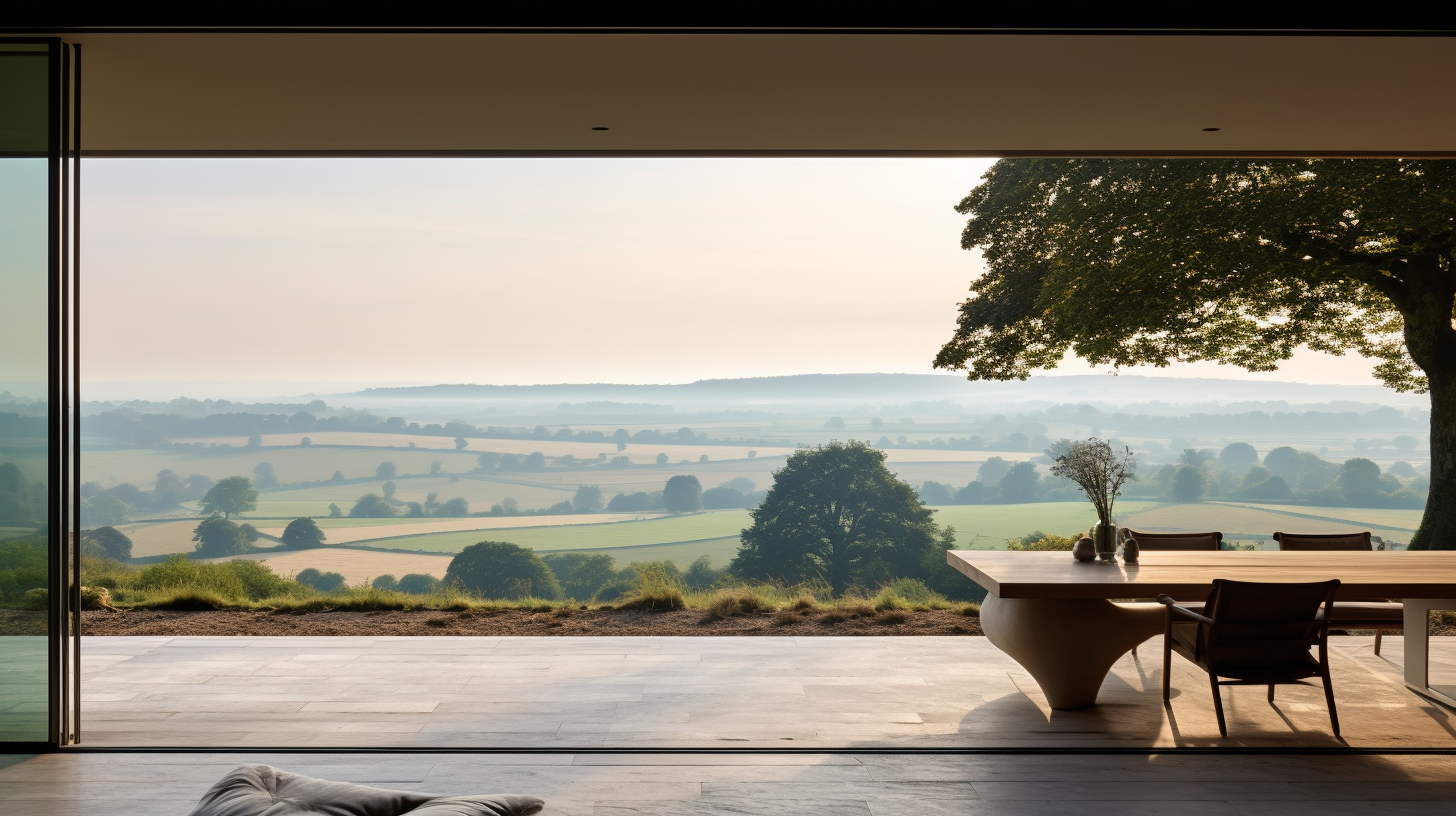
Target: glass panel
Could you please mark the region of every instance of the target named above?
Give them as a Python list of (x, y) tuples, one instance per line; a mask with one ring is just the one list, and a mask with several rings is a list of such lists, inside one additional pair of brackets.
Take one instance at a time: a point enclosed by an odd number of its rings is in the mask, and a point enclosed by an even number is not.
[(47, 148), (48, 53), (30, 45), (0, 44), (0, 741), (45, 741), (48, 737), (48, 659), (45, 587), (48, 583), (49, 559), (47, 544), (48, 403), (48, 214), (50, 209)]

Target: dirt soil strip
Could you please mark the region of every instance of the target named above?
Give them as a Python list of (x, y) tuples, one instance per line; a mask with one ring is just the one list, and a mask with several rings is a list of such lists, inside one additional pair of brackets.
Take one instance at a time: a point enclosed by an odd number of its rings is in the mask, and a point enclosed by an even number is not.
[[(514, 610), (491, 612), (402, 611), (289, 613), (251, 610), (83, 612), (82, 632), (86, 635), (207, 636), (426, 636), (449, 635), (490, 636), (857, 636), (982, 636), (979, 618), (948, 611), (898, 612), (846, 618), (834, 613), (814, 612), (782, 617), (767, 613), (713, 620), (697, 609), (662, 612), (598, 609), (545, 612)], [(0, 634), (45, 634), (44, 615), (0, 609)], [(1432, 636), (1456, 636), (1456, 624), (1432, 620)], [(1375, 632), (1349, 630), (1349, 635), (1371, 635)]]
[(447, 635), (496, 636), (658, 636), (981, 635), (979, 619), (948, 611), (884, 613), (871, 617), (849, 618), (822, 612), (779, 618), (772, 614), (745, 615), (724, 619), (708, 619), (702, 611), (686, 610), (659, 612), (608, 610), (570, 610), (570, 614), (525, 611), (471, 612), (414, 611), (281, 613), (247, 610), (225, 610), (192, 612), (135, 610), (124, 612), (83, 612), (82, 632), (86, 635), (209, 636), (424, 636)]

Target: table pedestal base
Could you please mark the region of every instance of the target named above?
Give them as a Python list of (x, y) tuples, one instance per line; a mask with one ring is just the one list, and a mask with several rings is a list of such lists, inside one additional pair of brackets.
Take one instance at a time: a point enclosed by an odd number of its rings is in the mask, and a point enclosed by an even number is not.
[(991, 643), (1018, 662), (1037, 681), (1053, 710), (1074, 709), (1094, 705), (1101, 685), (1114, 662), (1138, 644), (1163, 631), (1165, 610), (1158, 604), (1118, 604), (1104, 600), (1002, 599), (989, 594), (982, 605), (980, 619), (984, 634)]
[(1456, 601), (1448, 599), (1403, 599), (1404, 617), (1403, 639), (1404, 643), (1404, 679), (1408, 688), (1422, 695), (1456, 709), (1456, 698), (1431, 687), (1429, 679), (1429, 611), (1456, 609)]

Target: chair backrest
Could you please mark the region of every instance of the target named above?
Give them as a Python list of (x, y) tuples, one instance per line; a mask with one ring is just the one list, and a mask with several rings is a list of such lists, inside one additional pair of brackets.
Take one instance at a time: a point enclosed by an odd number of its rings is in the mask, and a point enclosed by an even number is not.
[(1255, 666), (1289, 664), (1308, 658), (1310, 647), (1321, 643), (1328, 634), (1328, 613), (1340, 584), (1339, 579), (1309, 583), (1264, 583), (1217, 579), (1204, 611), (1213, 624), (1200, 624), (1208, 630), (1202, 634), (1209, 662)]
[(1293, 534), (1281, 532), (1274, 532), (1273, 537), (1278, 544), (1280, 550), (1297, 551), (1372, 551), (1371, 532), (1341, 534)]
[(1140, 551), (1219, 551), (1222, 538), (1221, 532), (1188, 533), (1146, 533), (1127, 529), (1127, 535), (1137, 541)]

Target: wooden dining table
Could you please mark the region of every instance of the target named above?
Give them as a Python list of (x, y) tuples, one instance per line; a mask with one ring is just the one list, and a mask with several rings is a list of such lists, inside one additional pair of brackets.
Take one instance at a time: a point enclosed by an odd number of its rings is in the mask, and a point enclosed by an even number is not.
[(1215, 579), (1281, 583), (1341, 580), (1338, 600), (1398, 600), (1404, 604), (1404, 680), (1410, 689), (1448, 705), (1456, 705), (1456, 699), (1430, 686), (1428, 612), (1438, 609), (1456, 609), (1456, 551), (1390, 552), (1321, 551), (1317, 552), (1246, 551), (1186, 552), (1144, 552), (1137, 563), (1078, 562), (1067, 552), (949, 551), (947, 563), (989, 591), (980, 611), (985, 637), (1020, 664), (1037, 681), (1053, 710), (1091, 706), (1112, 664), (1125, 653), (1163, 631), (1165, 608), (1152, 601), (1162, 593), (1182, 601), (1204, 601)]

